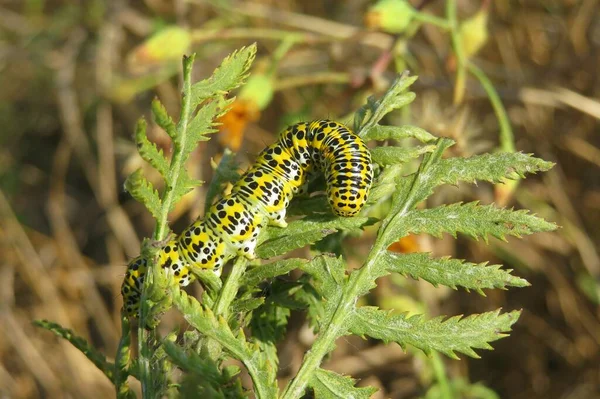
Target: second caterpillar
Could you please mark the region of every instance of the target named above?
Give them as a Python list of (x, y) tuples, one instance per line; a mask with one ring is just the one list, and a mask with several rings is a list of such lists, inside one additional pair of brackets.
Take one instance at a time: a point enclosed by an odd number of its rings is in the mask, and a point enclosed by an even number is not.
[[(286, 227), (285, 217), (287, 208), (292, 198), (306, 183), (308, 174), (315, 170), (321, 171), (326, 179), (328, 201), (334, 213), (339, 216), (350, 217), (356, 215), (367, 201), (373, 177), (370, 152), (363, 141), (347, 127), (337, 122), (325, 120), (297, 123), (284, 131), (276, 142), (263, 150), (255, 162), (234, 185), (230, 193), (215, 203), (204, 217), (195, 221), (176, 238), (170, 241), (159, 251), (158, 264), (182, 286), (186, 286), (195, 279), (191, 272), (192, 268), (219, 269), (231, 258), (238, 256), (254, 259), (258, 236), (262, 228), (268, 225)], [(148, 266), (145, 259), (138, 257), (129, 262), (121, 289), (126, 315), (136, 316), (139, 310), (141, 291)]]

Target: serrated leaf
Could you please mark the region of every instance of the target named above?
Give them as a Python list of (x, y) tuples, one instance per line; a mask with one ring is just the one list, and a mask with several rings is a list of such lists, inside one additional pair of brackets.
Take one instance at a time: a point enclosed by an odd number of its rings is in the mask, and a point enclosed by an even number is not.
[(477, 201), (465, 204), (459, 203), (428, 209), (411, 211), (403, 217), (398, 219), (394, 226), (390, 226), (392, 238), (390, 243), (411, 233), (415, 234), (426, 233), (440, 238), (443, 233), (448, 233), (455, 237), (459, 232), (476, 239), (480, 237), (487, 241), (489, 235), (504, 240), (507, 235), (519, 237), (536, 232), (546, 232), (556, 229), (556, 225), (530, 214), (528, 210), (510, 210), (496, 207), (492, 205), (480, 205)]
[(413, 138), (425, 143), (431, 142), (436, 140), (436, 137), (429, 133), (425, 130), (416, 126), (406, 125), (395, 127), (397, 126), (387, 126), (375, 125), (368, 130), (361, 138), (366, 141), (374, 140), (381, 141), (393, 139), (394, 140), (399, 140), (409, 138)]
[(340, 398), (365, 399), (369, 399), (378, 390), (373, 387), (364, 387), (360, 388), (355, 386), (356, 381), (350, 377), (341, 375), (331, 371), (319, 368), (311, 374), (309, 385), (314, 391), (315, 399), (336, 399)]
[(396, 183), (401, 178), (403, 169), (401, 165), (391, 165), (388, 167), (384, 168), (376, 178), (369, 195), (368, 204), (375, 204), (390, 197), (397, 190)]
[(204, 210), (206, 215), (213, 203), (215, 198), (221, 193), (225, 184), (231, 182), (235, 181), (239, 178), (239, 174), (237, 171), (237, 165), (235, 161), (235, 154), (226, 148), (217, 166), (214, 171), (212, 179), (206, 190), (205, 208)]
[(131, 342), (129, 318), (121, 311), (121, 335), (118, 346), (115, 361), (113, 380), (115, 386), (117, 398), (121, 399), (130, 398), (136, 398), (135, 394), (131, 391), (128, 385), (127, 379), (130, 373), (129, 370), (131, 362), (131, 352), (130, 348)]
[(407, 92), (408, 87), (416, 81), (416, 76), (410, 77), (407, 72), (397, 77), (381, 99), (377, 100), (370, 96), (366, 105), (362, 107), (356, 112), (354, 122), (354, 131), (361, 137), (378, 123), (386, 115), (393, 110), (398, 109), (412, 102), (416, 95), (411, 92)]
[(330, 206), (325, 195), (317, 195), (312, 197), (302, 196), (296, 196), (292, 201), (287, 209), (287, 217), (291, 216), (308, 215), (315, 213), (321, 213), (325, 210), (329, 209)]
[(150, 212), (154, 218), (158, 218), (160, 216), (162, 203), (157, 190), (153, 187), (151, 183), (147, 181), (143, 175), (142, 169), (139, 169), (127, 177), (124, 186), (126, 191), (137, 201), (143, 204)]
[(277, 397), (277, 388), (275, 377), (276, 368), (267, 363), (265, 355), (247, 342), (241, 329), (237, 337), (231, 330), (225, 319), (216, 317), (210, 309), (203, 306), (194, 298), (189, 296), (177, 286), (173, 286), (170, 291), (173, 302), (189, 323), (201, 333), (214, 340), (237, 359), (241, 361), (247, 369), (252, 378), (255, 391), (258, 397)]
[(313, 282), (312, 286), (322, 298), (322, 302), (315, 304), (308, 300), (309, 309), (309, 313), (319, 317), (314, 319), (321, 325), (325, 325), (329, 323), (332, 316), (343, 295), (344, 291), (348, 285), (346, 275), (346, 270), (347, 266), (343, 258), (326, 255), (322, 255), (315, 258), (301, 267), (301, 270), (310, 275)]
[(288, 259), (265, 264), (255, 267), (246, 271), (244, 275), (242, 284), (250, 287), (254, 287), (264, 280), (287, 274), (291, 271), (299, 268), (309, 260), (294, 258), (296, 259)]
[[(455, 185), (461, 182), (474, 183), (478, 181), (486, 181), (494, 183), (502, 182), (508, 179), (524, 178), (526, 173), (534, 173), (549, 170), (554, 164), (526, 154), (501, 152), (474, 156), (469, 158), (455, 158), (441, 159), (442, 153), (455, 142), (448, 139), (440, 139), (437, 144), (437, 148), (433, 154), (425, 156), (419, 172), (412, 177), (412, 181), (400, 181), (399, 188), (404, 186), (405, 190), (400, 189), (399, 193), (414, 186), (413, 203), (421, 202), (431, 195), (436, 187), (445, 184)], [(397, 199), (403, 203), (405, 195), (400, 194)]]
[(433, 177), (437, 182), (437, 184), (456, 184), (461, 181), (469, 182), (482, 181), (486, 181), (494, 183), (502, 182), (506, 179), (515, 179), (524, 178), (527, 173), (536, 173), (542, 171), (547, 171), (553, 167), (554, 163), (542, 160), (531, 155), (518, 152), (511, 153), (503, 152), (496, 152), (498, 153), (478, 155), (467, 158), (451, 158), (440, 160), (432, 172)]
[[(187, 129), (187, 136), (184, 142), (183, 154), (183, 163), (187, 159), (189, 155), (197, 146), (200, 141), (205, 141), (209, 140), (208, 134), (216, 132), (215, 124), (215, 120), (218, 116), (219, 112), (219, 105), (217, 101), (211, 101), (202, 106), (189, 123)], [(176, 141), (176, 152), (178, 149)]]
[(247, 298), (243, 300), (238, 300), (234, 301), (231, 305), (231, 309), (230, 313), (233, 314), (243, 313), (244, 314), (251, 312), (256, 309), (263, 305), (266, 299), (262, 298)]
[(365, 217), (340, 218), (332, 216), (324, 216), (320, 215), (310, 217), (290, 223), (285, 229), (272, 227), (267, 229), (260, 237), (260, 244), (257, 249), (257, 255), (261, 258), (268, 258), (280, 255), (316, 242), (326, 236), (339, 230), (350, 231), (355, 231), (373, 220)]
[(327, 254), (323, 254), (302, 265), (300, 269), (311, 276), (317, 283), (315, 287), (322, 296), (326, 297), (330, 296), (334, 293), (340, 293), (346, 282), (346, 264), (343, 258), (332, 256)]
[(420, 202), (426, 199), (432, 192), (436, 184), (432, 183), (431, 171), (441, 159), (445, 150), (454, 144), (454, 141), (446, 138), (437, 139), (435, 151), (425, 154), (417, 172), (404, 178), (397, 179), (396, 184), (396, 189), (393, 194), (392, 199), (392, 205), (388, 217), (384, 219), (382, 226), (383, 228), (400, 213), (401, 218), (403, 213), (413, 208)]
[(182, 397), (199, 397), (196, 395), (205, 395), (211, 398), (235, 398), (244, 397), (244, 393), (240, 381), (232, 381), (230, 373), (225, 370), (221, 371), (216, 363), (208, 356), (200, 356), (192, 350), (185, 350), (176, 344), (172, 342), (165, 340), (162, 345), (166, 353), (171, 361), (186, 373), (182, 380), (180, 390)]
[(163, 104), (156, 97), (152, 102), (151, 107), (154, 118), (156, 124), (160, 127), (168, 134), (171, 139), (174, 139), (176, 134), (176, 126), (172, 118), (168, 114)]
[(203, 181), (191, 178), (187, 173), (186, 168), (182, 168), (185, 173), (180, 174), (179, 182), (173, 191), (171, 205), (169, 212), (173, 210), (178, 201), (184, 196), (193, 190), (193, 189), (202, 185)]
[(71, 343), (76, 348), (80, 351), (101, 371), (112, 381), (114, 372), (114, 364), (107, 361), (105, 356), (88, 343), (85, 339), (77, 335), (71, 330), (63, 327), (57, 323), (51, 322), (47, 320), (34, 320), (33, 324), (49, 331)]
[(196, 83), (191, 87), (191, 103), (193, 109), (207, 98), (211, 98), (216, 94), (220, 94), (228, 92), (240, 86), (248, 76), (248, 72), (256, 54), (256, 44), (251, 45), (240, 49), (229, 55), (213, 73), (209, 78)]
[(167, 176), (169, 169), (169, 162), (162, 150), (157, 148), (156, 144), (149, 141), (146, 135), (146, 121), (141, 117), (136, 124), (135, 135), (135, 139), (137, 147), (137, 150), (141, 157), (160, 173), (163, 178)]
[(434, 151), (436, 147), (435, 145), (426, 145), (428, 146), (416, 147), (406, 147), (408, 148), (390, 146), (382, 147), (377, 147), (370, 150), (373, 162), (383, 166), (406, 163), (412, 159), (416, 158), (425, 153)]
[(473, 349), (493, 349), (488, 343), (504, 337), (511, 331), (511, 327), (518, 319), (521, 311), (516, 311), (500, 314), (500, 310), (465, 317), (455, 316), (444, 320), (444, 317), (437, 317), (426, 321), (422, 315), (408, 317), (404, 315), (397, 315), (372, 307), (359, 307), (347, 318), (348, 328), (355, 335), (368, 336), (388, 342), (396, 342), (404, 348), (408, 345), (418, 348), (428, 354), (435, 350), (457, 360), (456, 351), (475, 358), (480, 358)]
[(260, 346), (270, 361), (271, 364), (278, 368), (279, 360), (277, 354), (277, 350), (275, 345), (283, 339), (287, 329), (288, 319), (290, 315), (290, 310), (280, 306), (273, 302), (268, 300), (265, 304), (253, 312), (250, 325), (253, 337)]
[(484, 263), (476, 264), (448, 257), (438, 258), (433, 258), (426, 253), (399, 254), (387, 251), (381, 257), (379, 266), (384, 268), (388, 271), (397, 273), (417, 279), (422, 279), (431, 283), (435, 286), (439, 284), (455, 289), (459, 286), (468, 290), (472, 289), (485, 296), (482, 289), (500, 288), (504, 289), (508, 286), (522, 287), (529, 286), (529, 283), (525, 280), (510, 274), (511, 270), (503, 270), (500, 265), (488, 265)]
[(205, 292), (207, 291), (212, 295), (216, 295), (222, 288), (222, 280), (216, 275), (214, 270), (201, 269), (193, 267), (192, 266), (191, 271), (195, 275), (205, 288)]
[(307, 307), (306, 301), (303, 300), (304, 295), (300, 294), (297, 298), (297, 294), (306, 288), (306, 281), (291, 281), (280, 279), (276, 279), (271, 282), (262, 290), (269, 302), (272, 302), (281, 307), (292, 310), (303, 310)]

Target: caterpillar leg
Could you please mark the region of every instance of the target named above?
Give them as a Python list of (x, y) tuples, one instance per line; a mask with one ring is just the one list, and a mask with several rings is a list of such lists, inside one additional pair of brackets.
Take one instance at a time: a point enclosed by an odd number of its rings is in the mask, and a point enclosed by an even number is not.
[(286, 213), (286, 208), (273, 212), (269, 213), (268, 216), (269, 221), (268, 225), (277, 227), (284, 228), (288, 226), (287, 222), (285, 221)]

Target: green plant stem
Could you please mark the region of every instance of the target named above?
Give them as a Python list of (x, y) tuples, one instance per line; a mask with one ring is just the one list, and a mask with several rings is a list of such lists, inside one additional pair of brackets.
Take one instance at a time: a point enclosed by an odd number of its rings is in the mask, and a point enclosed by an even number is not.
[[(162, 204), (159, 218), (157, 218), (153, 238), (156, 241), (164, 240), (168, 233), (168, 215), (173, 203), (175, 190), (182, 170), (184, 159), (185, 145), (189, 120), (192, 112), (190, 95), (184, 95), (182, 101), (182, 108), (177, 126), (177, 135), (179, 142), (175, 146), (170, 164), (169, 175), (166, 179), (170, 184), (166, 186), (162, 198)], [(140, 378), (143, 399), (155, 396), (152, 390), (153, 382), (159, 379), (154, 377), (150, 364), (153, 351), (150, 347), (150, 341), (157, 342), (154, 331), (149, 332), (146, 328), (148, 319), (147, 292), (148, 288), (153, 282), (152, 273), (147, 273), (142, 290), (141, 301), (141, 307), (138, 330), (138, 339)], [(191, 93), (191, 71), (195, 54), (184, 58), (183, 65), (183, 93)], [(158, 269), (154, 258), (150, 262), (153, 271)], [(161, 373), (157, 368), (156, 372)]]
[(154, 396), (151, 389), (153, 379), (150, 364), (150, 360), (152, 352), (150, 349), (149, 343), (150, 337), (154, 334), (145, 328), (146, 318), (145, 316), (148, 312), (147, 307), (144, 302), (145, 298), (144, 293), (142, 296), (141, 308), (138, 330), (138, 349), (139, 353), (138, 357), (139, 373), (140, 381), (142, 392), (142, 398), (151, 398)]
[[(186, 145), (188, 124), (192, 113), (191, 100), (191, 95), (184, 95), (182, 99), (182, 106), (176, 134), (179, 139), (179, 145), (175, 145), (170, 165), (169, 177), (165, 180), (171, 183), (165, 189), (162, 199), (162, 205), (160, 217), (157, 222), (153, 237), (157, 241), (163, 240), (166, 236), (168, 231), (168, 214), (171, 208), (180, 173), (183, 169), (184, 155)], [(184, 58), (183, 83), (182, 93), (191, 93), (191, 71), (195, 54)]]
[(420, 22), (430, 24), (444, 30), (450, 30), (451, 26), (449, 22), (445, 19), (437, 17), (431, 14), (423, 12), (416, 12), (414, 15), (414, 19)]
[(128, 318), (122, 311), (121, 314), (121, 331), (122, 331), (115, 358), (113, 382), (115, 386), (116, 394), (117, 398), (124, 398), (129, 397), (131, 393), (127, 384), (128, 371), (130, 351), (129, 347), (131, 343), (130, 336), (130, 326)]
[[(381, 255), (386, 253), (387, 246), (397, 238), (394, 234), (394, 226), (402, 221), (405, 215), (416, 206), (420, 199), (416, 182), (410, 189), (397, 213), (386, 223), (381, 226), (375, 243), (371, 249), (365, 263), (360, 269), (355, 277), (351, 276), (343, 295), (330, 321), (319, 334), (310, 351), (306, 353), (298, 373), (285, 389), (283, 399), (294, 399), (302, 396), (313, 372), (320, 366), (323, 358), (332, 348), (336, 339), (340, 337), (344, 332), (346, 318), (350, 313), (355, 305), (360, 288), (364, 286), (364, 282), (369, 280), (373, 270), (380, 260)], [(423, 163), (418, 173), (427, 173), (427, 169), (441, 158), (442, 154), (447, 147), (439, 140), (437, 149)], [(417, 176), (414, 181), (418, 182)]]
[(354, 305), (354, 299), (356, 296), (358, 286), (362, 279), (366, 277), (378, 258), (380, 253), (384, 252), (385, 248), (382, 241), (378, 240), (371, 250), (365, 264), (361, 269), (358, 276), (346, 290), (328, 325), (319, 334), (310, 351), (306, 353), (301, 366), (297, 374), (287, 387), (283, 395), (284, 399), (300, 398), (304, 392), (312, 374), (320, 365), (324, 356), (327, 354), (335, 341), (341, 335), (340, 330), (344, 328), (344, 321)]
[(450, 27), (451, 38), (457, 61), (457, 67), (455, 88), (454, 95), (454, 103), (457, 104), (461, 103), (463, 98), (466, 85), (466, 60), (460, 39), (458, 22), (457, 17), (457, 9), (456, 0), (447, 0), (446, 5), (446, 17)]
[(468, 63), (468, 69), (479, 81), (489, 98), (500, 125), (500, 134), (499, 141), (501, 150), (507, 152), (515, 152), (514, 133), (513, 135), (512, 127), (505, 108), (495, 88), (490, 80), (484, 72), (479, 67), (472, 63)]
[(299, 40), (292, 38), (286, 38), (279, 44), (273, 53), (271, 57), (271, 63), (268, 70), (267, 75), (272, 78), (276, 77), (276, 73), (280, 62), (283, 58)]
[(218, 296), (212, 310), (218, 316), (222, 316), (227, 319), (232, 301), (234, 300), (240, 286), (241, 278), (246, 270), (247, 260), (243, 257), (239, 257), (234, 264), (232, 270)]
[(441, 398), (446, 399), (453, 399), (454, 396), (448, 381), (443, 361), (440, 355), (436, 352), (432, 352), (431, 362), (436, 380), (440, 389)]

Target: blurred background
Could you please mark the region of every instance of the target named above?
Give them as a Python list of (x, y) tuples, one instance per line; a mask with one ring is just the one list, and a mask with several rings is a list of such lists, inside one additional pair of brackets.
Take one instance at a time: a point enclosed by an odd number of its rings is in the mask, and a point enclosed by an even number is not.
[[(486, 292), (487, 296), (435, 287), (396, 276), (381, 281), (368, 300), (379, 306), (434, 316), (477, 313), (498, 308), (524, 310), (510, 337), (494, 343), (495, 351), (479, 351), (482, 359), (431, 360), (417, 353), (353, 337), (340, 342), (325, 367), (362, 379), (360, 384), (379, 387), (377, 397), (410, 398), (428, 395), (436, 360), (440, 360), (452, 384), (462, 388), (461, 398), (600, 398), (600, 123), (600, 0), (416, 0), (280, 1), (122, 0), (0, 0), (0, 396), (4, 398), (112, 397), (112, 384), (72, 345), (30, 324), (33, 319), (47, 318), (74, 330), (112, 359), (119, 339), (120, 286), (127, 261), (138, 254), (141, 239), (150, 235), (154, 224), (149, 214), (123, 191), (124, 177), (142, 165), (131, 137), (138, 117), (149, 116), (151, 100), (157, 95), (172, 115), (178, 115), (181, 55), (196, 52), (195, 78), (205, 78), (232, 50), (257, 41), (259, 50), (250, 82), (241, 92), (214, 139), (201, 145), (190, 161), (189, 169), (196, 178), (211, 181), (211, 158), (218, 159), (226, 147), (236, 152), (243, 167), (287, 125), (305, 119), (330, 118), (347, 122), (369, 95), (381, 95), (399, 71), (408, 70), (420, 77), (414, 87), (416, 102), (387, 118), (386, 124), (412, 124), (456, 141), (451, 156), (468, 156), (488, 151), (523, 151), (557, 163), (551, 171), (511, 185), (464, 185), (439, 189), (430, 204), (476, 200), (518, 208), (526, 208), (562, 226), (557, 232), (487, 244), (466, 239), (409, 237), (392, 246), (398, 252), (427, 251), (474, 261), (500, 263), (533, 284), (528, 288)], [(300, 313), (290, 322), (288, 339), (280, 345), (282, 383), (292, 376), (313, 338)], [(205, 192), (202, 187), (186, 197), (170, 216), (176, 233), (202, 212)], [(358, 266), (372, 241), (373, 231), (354, 239), (351, 262)], [(154, 126), (150, 137), (169, 152), (169, 138)]]

